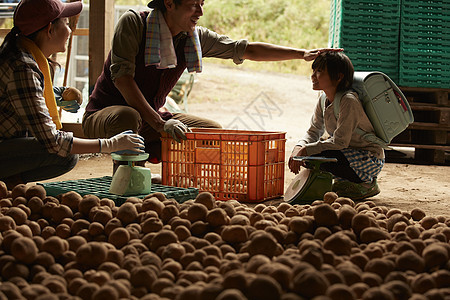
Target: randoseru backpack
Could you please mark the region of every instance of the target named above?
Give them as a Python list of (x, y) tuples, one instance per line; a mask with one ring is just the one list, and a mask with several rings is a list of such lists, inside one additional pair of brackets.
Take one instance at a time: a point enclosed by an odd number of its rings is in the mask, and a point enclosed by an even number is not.
[[(366, 132), (359, 128), (355, 129), (357, 133), (363, 136), (365, 140), (378, 144), (385, 148), (391, 143), (392, 139), (406, 129), (414, 120), (413, 114), (406, 98), (396, 84), (383, 72), (355, 72), (352, 88), (358, 94), (364, 109), (375, 131), (375, 134)], [(339, 108), (340, 100), (344, 93), (336, 93), (333, 104), (335, 116), (337, 120), (339, 116)], [(326, 97), (324, 93), (320, 99), (323, 112), (324, 110)]]

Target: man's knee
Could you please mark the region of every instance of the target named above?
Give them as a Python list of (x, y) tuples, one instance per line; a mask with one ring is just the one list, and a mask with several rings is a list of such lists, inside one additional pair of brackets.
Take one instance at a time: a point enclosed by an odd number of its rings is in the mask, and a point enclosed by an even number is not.
[(109, 125), (106, 129), (106, 132), (109, 137), (113, 136), (127, 130), (131, 130), (136, 133), (137, 133), (142, 124), (142, 120), (140, 115), (138, 111), (130, 107), (123, 107), (125, 108), (116, 111), (116, 113), (110, 115)]
[(89, 138), (108, 138), (127, 130), (131, 130), (136, 133), (142, 124), (142, 119), (138, 111), (131, 107), (125, 106), (110, 106), (112, 107), (107, 107), (101, 110), (83, 118), (83, 128), (85, 136)]

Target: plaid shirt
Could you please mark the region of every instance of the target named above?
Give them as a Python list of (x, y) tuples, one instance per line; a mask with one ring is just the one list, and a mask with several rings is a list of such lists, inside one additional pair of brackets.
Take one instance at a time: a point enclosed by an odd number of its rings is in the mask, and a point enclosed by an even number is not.
[(68, 155), (72, 147), (73, 137), (73, 133), (68, 132), (58, 131), (49, 114), (43, 94), (44, 84), (44, 78), (31, 54), (22, 49), (17, 53), (11, 53), (0, 60), (0, 140), (23, 137), (34, 137), (47, 149), (49, 153), (55, 153), (63, 157)]

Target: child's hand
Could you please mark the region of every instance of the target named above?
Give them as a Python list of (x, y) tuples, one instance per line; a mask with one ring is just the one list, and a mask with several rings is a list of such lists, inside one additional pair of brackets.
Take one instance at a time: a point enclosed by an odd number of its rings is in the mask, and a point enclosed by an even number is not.
[(304, 162), (295, 160), (293, 158), (296, 156), (305, 156), (307, 155), (305, 147), (300, 146), (296, 145), (298, 146), (295, 146), (289, 159), (288, 164), (289, 168), (294, 174), (298, 174), (302, 166), (304, 166)]

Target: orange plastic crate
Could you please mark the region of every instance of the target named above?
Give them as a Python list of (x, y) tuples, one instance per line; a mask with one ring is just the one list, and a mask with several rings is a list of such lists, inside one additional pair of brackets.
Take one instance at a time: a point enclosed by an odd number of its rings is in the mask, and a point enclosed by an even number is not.
[(181, 187), (196, 187), (200, 192), (207, 191), (213, 194), (217, 200), (229, 200), (233, 199), (243, 202), (259, 202), (280, 197), (284, 194), (285, 132), (250, 131), (223, 129), (193, 128), (191, 133), (186, 134), (187, 139), (179, 143), (167, 135), (162, 136), (162, 185)]

